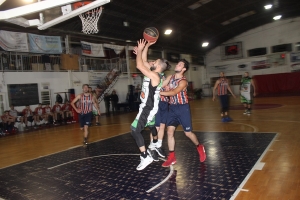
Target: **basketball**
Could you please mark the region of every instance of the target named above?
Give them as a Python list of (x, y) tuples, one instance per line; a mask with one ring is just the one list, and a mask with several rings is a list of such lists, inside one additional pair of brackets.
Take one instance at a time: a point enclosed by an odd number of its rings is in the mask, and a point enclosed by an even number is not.
[(149, 42), (153, 42), (157, 41), (158, 37), (159, 37), (159, 33), (157, 29), (154, 27), (148, 27), (147, 29), (146, 27), (143, 33), (143, 36), (145, 40)]

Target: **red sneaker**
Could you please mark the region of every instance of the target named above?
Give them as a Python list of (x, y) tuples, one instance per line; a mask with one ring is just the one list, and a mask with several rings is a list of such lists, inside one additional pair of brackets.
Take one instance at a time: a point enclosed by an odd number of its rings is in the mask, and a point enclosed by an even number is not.
[(175, 153), (170, 153), (168, 157), (167, 161), (165, 161), (162, 165), (162, 167), (168, 167), (174, 164), (176, 164), (176, 160)]
[(205, 149), (203, 145), (199, 145), (197, 148), (199, 154), (200, 160), (200, 162), (204, 162), (206, 160), (206, 156)]

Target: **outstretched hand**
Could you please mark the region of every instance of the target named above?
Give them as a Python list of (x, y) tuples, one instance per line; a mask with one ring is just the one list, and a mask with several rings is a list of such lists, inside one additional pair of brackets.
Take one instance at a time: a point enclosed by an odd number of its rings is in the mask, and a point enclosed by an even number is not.
[(142, 51), (144, 48), (147, 42), (146, 40), (142, 39), (141, 38), (138, 42), (137, 50), (138, 50)]

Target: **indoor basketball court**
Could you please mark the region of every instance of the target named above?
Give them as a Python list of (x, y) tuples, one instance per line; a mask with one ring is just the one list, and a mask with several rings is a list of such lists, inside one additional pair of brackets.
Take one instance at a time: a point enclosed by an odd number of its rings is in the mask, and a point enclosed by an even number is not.
[[(0, 114), (11, 104), (13, 97), (6, 88), (11, 84), (26, 84), (37, 82), (36, 90), (40, 93), (40, 86), (50, 88), (54, 94), (71, 89), (73, 95), (80, 93), (82, 84), (89, 83), (100, 89), (98, 76), (105, 72), (105, 87), (98, 99), (102, 114), (99, 121), (101, 125), (96, 127), (95, 118), (89, 128), (88, 145), (82, 145), (83, 131), (78, 123), (57, 125), (49, 125), (16, 134), (0, 134), (0, 200), (13, 199), (150, 199), (222, 200), (283, 199), (300, 199), (299, 184), (299, 122), (300, 114), (298, 61), (299, 41), (295, 35), (282, 37), (296, 27), (299, 22), (299, 2), (274, 0), (270, 8), (263, 9), (265, 2), (249, 1), (250, 2), (204, 0), (139, 2), (133, 1), (124, 2), (105, 0), (84, 1), (74, 0), (36, 0), (14, 4), (5, 0), (0, 0), (0, 62), (2, 77), (0, 81)], [(130, 127), (137, 114), (137, 109), (133, 109), (129, 102), (132, 88), (137, 88), (141, 81), (136, 78), (143, 75), (136, 69), (133, 48), (139, 38), (156, 43), (148, 54), (149, 61), (165, 56), (175, 67), (180, 57), (189, 60), (191, 64), (190, 70), (186, 75), (189, 80), (189, 103), (191, 111), (193, 130), (200, 143), (205, 146), (206, 158), (205, 162), (200, 162), (196, 147), (185, 135), (181, 126), (176, 129), (175, 134), (176, 144), (175, 148), (177, 163), (167, 167), (161, 167), (167, 158), (160, 158), (138, 172), (136, 168), (140, 161), (140, 152), (131, 133)], [(28, 56), (32, 67), (27, 69), (23, 68), (26, 51), (13, 51), (4, 48), (5, 38), (1, 36), (1, 30), (46, 35), (50, 41), (52, 36), (60, 36), (63, 47), (55, 58), (53, 51), (47, 52), (44, 46), (39, 46), (39, 54), (49, 54), (57, 60), (51, 66), (39, 68), (38, 60)], [(232, 121), (224, 123), (220, 117), (220, 101), (212, 101), (212, 89), (221, 72), (225, 72), (237, 98), (227, 94), (230, 100), (228, 113)], [(253, 100), (251, 114), (244, 112), (245, 108), (239, 99), (241, 79), (248, 70), (255, 78), (257, 95)], [(118, 90), (123, 109), (109, 115), (104, 113), (104, 97), (113, 90)], [(284, 8), (285, 22), (274, 22), (266, 18), (279, 13), (280, 8)], [(145, 128), (142, 133), (146, 147), (150, 144), (149, 129)], [(167, 130), (165, 130), (162, 148), (169, 155)], [(197, 87), (201, 88), (201, 94), (191, 93)], [(267, 43), (262, 35), (277, 42)], [(37, 79), (31, 77), (28, 73), (37, 73)], [(81, 50), (83, 54), (74, 54), (76, 48)], [(97, 60), (100, 56), (108, 60), (104, 62)], [(93, 43), (103, 45), (98, 50)], [(165, 74), (174, 74), (172, 69)], [(124, 65), (120, 62), (121, 58), (125, 60)], [(28, 74), (13, 75), (20, 72)], [(272, 18), (276, 21), (279, 15)]]

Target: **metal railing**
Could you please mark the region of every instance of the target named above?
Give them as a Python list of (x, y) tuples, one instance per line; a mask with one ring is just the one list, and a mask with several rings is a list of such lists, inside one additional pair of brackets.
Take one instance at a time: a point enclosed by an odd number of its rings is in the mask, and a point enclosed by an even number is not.
[[(20, 72), (29, 71), (41, 71), (45, 72), (58, 71), (67, 71), (61, 68), (61, 59), (60, 55), (52, 55), (48, 56), (37, 54), (33, 54), (16, 52), (12, 52), (0, 51), (0, 71), (16, 71)], [(81, 71), (83, 72), (92, 70), (97, 71), (111, 71), (112, 69), (116, 69), (121, 72), (127, 72), (127, 64), (125, 58), (118, 58), (108, 59), (96, 58), (84, 56), (80, 56), (78, 61), (80, 66), (78, 70), (72, 70), (75, 71)], [(51, 63), (47, 64), (44, 63)]]

